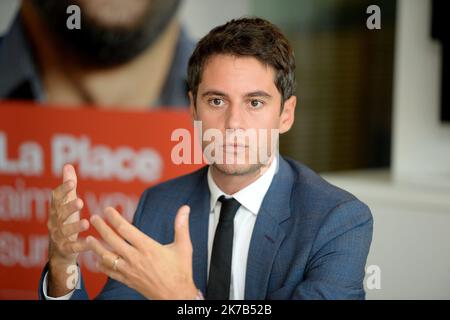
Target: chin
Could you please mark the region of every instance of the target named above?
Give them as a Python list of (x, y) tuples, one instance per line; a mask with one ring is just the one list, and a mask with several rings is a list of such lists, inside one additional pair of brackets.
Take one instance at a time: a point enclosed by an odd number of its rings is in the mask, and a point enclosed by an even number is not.
[(262, 166), (262, 164), (220, 164), (214, 163), (213, 166), (215, 169), (223, 174), (233, 176), (241, 176), (251, 174), (258, 171)]

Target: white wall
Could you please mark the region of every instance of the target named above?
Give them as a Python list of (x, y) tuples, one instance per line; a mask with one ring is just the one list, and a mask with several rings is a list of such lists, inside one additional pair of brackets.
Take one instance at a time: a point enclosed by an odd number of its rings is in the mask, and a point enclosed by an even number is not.
[(394, 89), (393, 156), (393, 174), (398, 181), (407, 181), (416, 183), (437, 184), (450, 186), (450, 125), (443, 125), (439, 119), (439, 109), (441, 70), (441, 48), (438, 42), (431, 39), (431, 0), (399, 0), (398, 5), (397, 36), (396, 45)]

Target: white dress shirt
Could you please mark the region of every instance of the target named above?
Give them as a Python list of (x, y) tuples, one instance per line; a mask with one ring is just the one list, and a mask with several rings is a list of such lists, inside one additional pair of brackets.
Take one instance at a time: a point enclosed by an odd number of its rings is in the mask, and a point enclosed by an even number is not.
[[(230, 287), (230, 300), (243, 300), (245, 295), (245, 282), (248, 252), (251, 238), (255, 222), (263, 200), (272, 182), (274, 176), (277, 170), (278, 160), (276, 155), (266, 172), (255, 181), (246, 187), (231, 195), (224, 193), (217, 185), (214, 181), (211, 174), (211, 167), (209, 167), (207, 176), (208, 184), (210, 191), (210, 208), (208, 238), (208, 276), (215, 231), (219, 221), (221, 204), (218, 200), (220, 196), (231, 197), (235, 198), (241, 205), (235, 215), (232, 256), (232, 265)], [(45, 299), (50, 300), (67, 300), (71, 298), (73, 291), (64, 296), (56, 298), (47, 296), (47, 273), (44, 278), (43, 283), (43, 291)]]
[(208, 174), (207, 178), (211, 196), (210, 203), (209, 229), (208, 240), (208, 276), (215, 231), (219, 221), (221, 204), (218, 200), (220, 196), (231, 197), (235, 198), (241, 205), (236, 213), (234, 220), (234, 227), (230, 289), (230, 300), (243, 300), (245, 295), (245, 284), (247, 260), (251, 237), (258, 213), (264, 198), (269, 188), (277, 169), (277, 157), (275, 156), (269, 168), (255, 181), (246, 187), (231, 195), (228, 195), (219, 188), (214, 181), (211, 174), (211, 166), (208, 170)]

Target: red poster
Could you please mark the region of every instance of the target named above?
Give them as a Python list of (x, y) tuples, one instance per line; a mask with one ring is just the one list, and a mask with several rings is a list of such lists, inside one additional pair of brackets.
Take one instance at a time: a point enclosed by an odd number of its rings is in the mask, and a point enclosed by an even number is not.
[[(51, 190), (61, 183), (61, 170), (64, 163), (74, 164), (78, 177), (78, 195), (83, 199), (85, 206), (81, 213), (82, 218), (89, 218), (90, 214), (99, 213), (107, 206), (115, 206), (130, 222), (142, 191), (150, 186), (197, 169), (201, 165), (176, 165), (171, 160), (171, 150), (179, 142), (171, 140), (172, 132), (179, 128), (187, 128), (192, 134), (192, 121), (187, 111), (174, 111), (160, 110), (145, 112), (131, 112), (99, 111), (91, 108), (73, 109), (46, 107), (22, 103), (0, 102), (0, 299), (36, 299), (39, 278), (43, 267), (47, 260), (48, 240), (46, 225), (49, 210)], [(95, 297), (105, 283), (106, 277), (96, 272), (94, 256), (90, 252), (80, 255), (79, 260), (90, 297)], [(89, 231), (79, 235), (83, 237), (93, 233)]]

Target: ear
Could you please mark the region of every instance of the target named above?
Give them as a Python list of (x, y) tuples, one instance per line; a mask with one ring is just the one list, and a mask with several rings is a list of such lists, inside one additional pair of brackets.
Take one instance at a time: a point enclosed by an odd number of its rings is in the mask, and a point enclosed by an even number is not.
[(291, 97), (284, 102), (283, 110), (280, 117), (279, 130), (280, 128), (280, 134), (282, 134), (290, 130), (294, 122), (295, 116), (295, 111), (297, 99), (296, 96), (292, 95)]
[(192, 91), (189, 91), (188, 94), (190, 103), (190, 107), (189, 107), (192, 120), (194, 121), (197, 120), (197, 111), (195, 105), (195, 103)]

